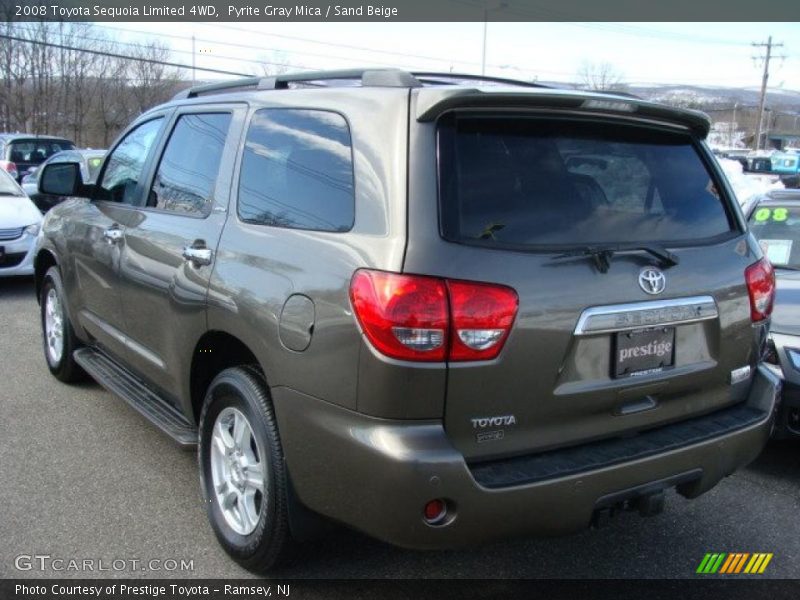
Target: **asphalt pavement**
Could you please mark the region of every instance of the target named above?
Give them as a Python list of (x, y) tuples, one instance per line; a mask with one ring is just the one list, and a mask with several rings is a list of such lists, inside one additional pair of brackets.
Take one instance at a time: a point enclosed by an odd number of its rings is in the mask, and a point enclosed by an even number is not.
[[(0, 280), (0, 526), (0, 577), (104, 576), (181, 577), (249, 577), (219, 548), (207, 522), (199, 490), (195, 453), (182, 450), (121, 401), (91, 382), (69, 387), (51, 378), (42, 355), (38, 309), (31, 279)], [(626, 513), (617, 517), (606, 527), (563, 538), (522, 540), (446, 552), (416, 552), (398, 549), (338, 527), (319, 540), (301, 547), (293, 564), (275, 573), (278, 578), (690, 578), (707, 552), (774, 552), (765, 576), (800, 579), (800, 442), (771, 443), (752, 465), (721, 482), (715, 489), (692, 502), (670, 492), (664, 514), (648, 518)], [(108, 571), (71, 571), (69, 560), (92, 560), (96, 570), (103, 565)], [(192, 571), (168, 570), (182, 561), (192, 561)]]

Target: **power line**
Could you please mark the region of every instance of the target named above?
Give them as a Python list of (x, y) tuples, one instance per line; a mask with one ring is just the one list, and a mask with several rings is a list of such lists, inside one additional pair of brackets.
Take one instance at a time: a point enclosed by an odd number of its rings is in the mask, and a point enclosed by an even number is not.
[[(285, 63), (280, 63), (266, 60), (250, 59), (240, 57), (220, 55), (213, 55), (214, 59), (251, 63), (261, 65), (266, 65), (295, 68), (301, 70), (316, 70), (306, 67)], [(134, 42), (126, 42), (82, 35), (80, 35), (81, 40), (111, 43), (116, 46), (120, 45), (138, 48), (142, 48), (141, 44)], [(170, 47), (169, 49), (170, 53), (187, 54), (193, 55), (192, 50), (177, 50)], [(166, 35), (162, 37), (179, 37), (183, 39), (191, 39), (191, 37), (186, 38), (182, 36)], [(35, 33), (35, 30), (27, 29), (20, 27), (20, 29), (29, 33)], [(231, 43), (223, 42), (214, 42), (226, 45), (237, 45)], [(203, 70), (193, 65), (188, 68)], [(198, 37), (198, 41), (201, 41)]]
[[(155, 64), (184, 69), (192, 69), (191, 65), (145, 58), (135, 57), (118, 53), (96, 50), (46, 42), (26, 39), (15, 36), (0, 34), (0, 39), (5, 39), (35, 45), (57, 48), (57, 49), (81, 52), (126, 60)], [(196, 67), (197, 70), (241, 77), (246, 77), (250, 75), (244, 73), (204, 67)]]
[[(704, 44), (714, 44), (740, 46), (747, 46), (747, 42), (690, 34), (673, 32), (618, 23), (577, 22), (578, 15), (562, 11), (543, 8), (525, 8), (504, 2), (502, 7), (496, 10), (497, 15), (509, 14), (539, 20), (547, 18), (561, 25), (619, 33), (643, 37), (667, 39)], [(451, 2), (471, 7), (483, 11), (486, 5), (485, 0), (448, 0)]]

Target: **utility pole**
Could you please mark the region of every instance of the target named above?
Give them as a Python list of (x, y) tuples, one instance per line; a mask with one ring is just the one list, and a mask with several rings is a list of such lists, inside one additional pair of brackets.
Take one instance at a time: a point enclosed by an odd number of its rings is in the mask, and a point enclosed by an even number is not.
[(485, 76), (486, 64), (486, 55), (488, 20), (488, 9), (484, 7), (483, 32), (482, 55), (481, 76)]
[[(770, 35), (766, 43), (757, 43), (753, 42), (752, 46), (758, 48), (765, 48), (766, 52), (765, 56), (752, 57), (756, 60), (764, 60), (764, 65), (758, 114), (757, 118), (756, 133), (754, 143), (754, 150), (760, 149), (761, 143), (761, 135), (763, 127), (763, 121), (768, 79), (769, 77), (769, 66), (771, 58), (773, 58), (772, 53), (773, 48), (782, 47), (784, 43), (773, 43)], [(784, 55), (779, 58), (785, 58)]]
[(488, 35), (488, 17), (490, 11), (499, 11), (508, 7), (508, 2), (505, 0), (484, 0), (483, 13), (483, 31), (482, 48), (481, 71), (481, 75), (485, 76), (486, 66), (487, 37)]

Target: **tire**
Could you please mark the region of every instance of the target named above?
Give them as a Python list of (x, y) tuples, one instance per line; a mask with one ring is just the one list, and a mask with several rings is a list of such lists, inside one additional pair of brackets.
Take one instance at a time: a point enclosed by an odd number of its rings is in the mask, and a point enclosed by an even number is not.
[(50, 372), (59, 380), (66, 383), (73, 383), (86, 379), (86, 372), (74, 361), (73, 352), (82, 345), (76, 336), (65, 307), (65, 297), (63, 286), (58, 268), (53, 266), (46, 272), (41, 290), (40, 303), (40, 312), (43, 337), (43, 348), (46, 361)]
[[(285, 560), (289, 555), (291, 544), (288, 514), (288, 480), (276, 421), (266, 382), (260, 372), (252, 366), (225, 369), (209, 385), (201, 413), (198, 455), (202, 492), (207, 508), (208, 517), (217, 539), (226, 551), (245, 568), (256, 573), (264, 573)], [(261, 487), (255, 484), (260, 473)]]

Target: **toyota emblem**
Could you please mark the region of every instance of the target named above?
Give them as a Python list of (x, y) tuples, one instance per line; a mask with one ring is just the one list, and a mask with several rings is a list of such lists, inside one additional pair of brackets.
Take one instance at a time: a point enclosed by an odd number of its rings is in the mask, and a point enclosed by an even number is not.
[(638, 277), (639, 285), (645, 293), (652, 295), (657, 295), (664, 291), (666, 282), (665, 275), (659, 269), (652, 267), (648, 267), (641, 270)]

